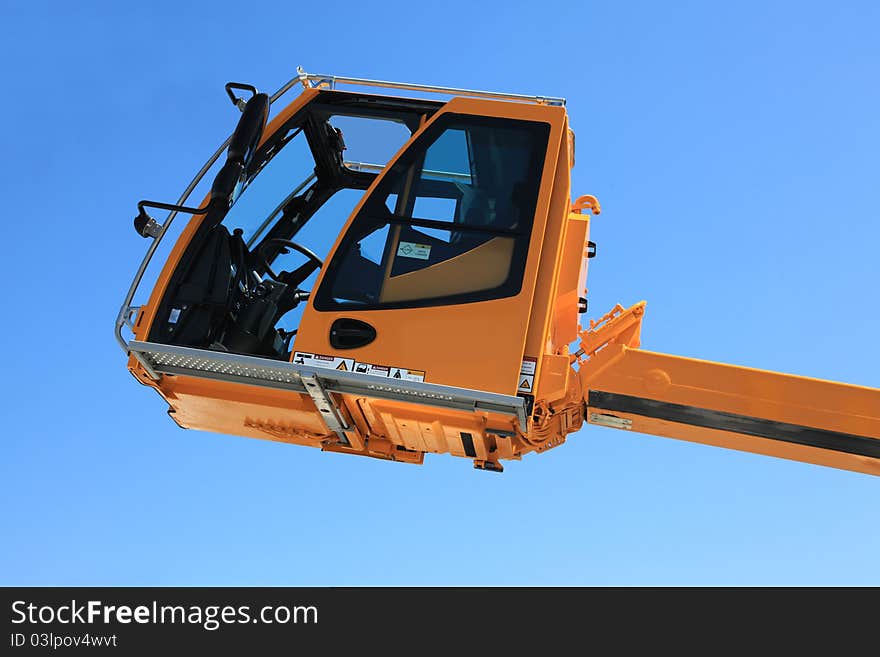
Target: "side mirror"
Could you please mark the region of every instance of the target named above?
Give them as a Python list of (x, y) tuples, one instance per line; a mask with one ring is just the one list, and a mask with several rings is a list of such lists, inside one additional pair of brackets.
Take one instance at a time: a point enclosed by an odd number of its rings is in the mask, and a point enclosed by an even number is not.
[[(234, 202), (245, 180), (246, 174), (261, 139), (267, 123), (270, 102), (267, 93), (257, 93), (255, 88), (249, 86), (230, 83), (226, 85), (227, 91), (237, 106), (243, 106), (242, 114), (234, 132), (227, 150), (227, 161), (215, 177), (211, 190), (211, 204), (230, 206)], [(246, 103), (232, 94), (231, 88), (248, 89), (253, 95)]]
[[(138, 203), (138, 213), (134, 221), (135, 230), (143, 237), (155, 239), (162, 235), (163, 227), (146, 212), (145, 208), (150, 207), (177, 212), (184, 212), (194, 215), (206, 214), (217, 206), (229, 207), (238, 195), (245, 180), (247, 172), (266, 127), (270, 103), (268, 95), (264, 93), (258, 93), (253, 86), (236, 83), (228, 83), (225, 88), (233, 103), (242, 110), (242, 115), (231, 138), (227, 151), (227, 160), (214, 179), (211, 190), (210, 201), (205, 208), (192, 208), (180, 205), (143, 200)], [(251, 97), (247, 102), (235, 96), (232, 89), (251, 91)]]

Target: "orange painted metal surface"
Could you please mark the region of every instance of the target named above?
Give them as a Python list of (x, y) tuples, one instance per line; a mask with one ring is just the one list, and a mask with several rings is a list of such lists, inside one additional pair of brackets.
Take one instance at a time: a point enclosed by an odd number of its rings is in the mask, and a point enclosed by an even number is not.
[(644, 301), (626, 310), (619, 307), (582, 334), (582, 352), (578, 375), (588, 409), (587, 420), (592, 424), (701, 443), (877, 475), (880, 471), (880, 390), (871, 388), (645, 351), (638, 348), (645, 305)]
[(589, 399), (589, 391), (601, 391), (727, 414), (769, 421), (771, 432), (776, 423), (821, 430), (833, 435), (825, 443), (835, 448), (815, 447), (777, 438), (768, 438), (734, 430), (725, 430), (656, 418), (619, 410), (604, 410), (600, 404), (589, 408), (588, 422), (608, 426), (608, 416), (628, 419), (633, 423), (625, 429), (635, 432), (668, 437), (880, 476), (880, 458), (841, 451), (842, 439), (834, 436), (845, 434), (873, 440), (880, 447), (880, 390), (627, 348), (621, 347), (598, 375), (592, 377), (588, 368), (581, 368), (581, 381)]
[[(543, 240), (546, 229), (559, 230), (552, 206), (560, 193), (556, 166), (566, 127), (565, 111), (557, 107), (461, 98), (453, 98), (421, 130), (427, 130), (446, 113), (497, 117), (550, 123), (551, 128), (521, 292), (514, 296), (477, 303), (400, 309), (365, 310), (357, 312), (357, 318), (375, 327), (379, 336), (376, 341), (359, 349), (347, 350), (346, 355), (367, 363), (401, 366), (426, 372), (425, 380), (434, 383), (512, 395), (516, 392), (518, 374), (526, 340), (527, 326), (530, 336), (532, 329), (525, 320), (531, 316), (534, 304), (544, 296), (546, 286), (552, 285), (552, 273), (548, 278), (542, 257)], [(318, 311), (310, 304), (305, 310), (294, 345), (295, 351), (328, 354), (336, 353), (329, 344), (329, 329), (334, 320), (352, 315), (350, 310)], [(356, 207), (333, 248), (334, 252), (368, 197), (380, 182), (378, 178)], [(468, 277), (469, 266), (453, 273), (453, 262), (449, 261), (449, 276)], [(317, 279), (315, 290), (323, 283), (325, 271)], [(472, 252), (459, 258), (469, 260)], [(536, 348), (534, 355), (540, 358), (541, 352)], [(540, 277), (547, 278), (541, 287)]]

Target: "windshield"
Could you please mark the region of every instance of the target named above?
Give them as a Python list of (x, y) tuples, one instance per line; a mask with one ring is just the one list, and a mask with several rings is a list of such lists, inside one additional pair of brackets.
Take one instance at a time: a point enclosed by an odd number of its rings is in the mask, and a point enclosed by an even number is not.
[(281, 138), (283, 145), (252, 177), (226, 215), (222, 223), (226, 226), (231, 234), (236, 228), (243, 231), (242, 237), (249, 246), (253, 244), (282, 210), (286, 202), (304, 191), (315, 179), (314, 169), (315, 163), (302, 128), (294, 128)]
[[(307, 137), (307, 129), (294, 125), (270, 137), (267, 155), (228, 211), (222, 222), (230, 233), (240, 229), (247, 248), (254, 251), (264, 240), (275, 238), (305, 240), (303, 244), (321, 255), (326, 254), (346, 219), (362, 195), (364, 183), (346, 180), (345, 175), (321, 176)], [(330, 115), (317, 132), (327, 139), (328, 155), (338, 155), (337, 163), (342, 171), (368, 175), (372, 178), (410, 137), (410, 130), (402, 122), (357, 116)], [(266, 253), (270, 264), (284, 254), (270, 248)], [(296, 259), (296, 254), (287, 256), (284, 261)], [(308, 223), (310, 230), (302, 231)]]
[(151, 340), (162, 343), (220, 349), (285, 359), (290, 341), (323, 262), (353, 210), (381, 170), (437, 105), (433, 103), (323, 91), (318, 100), (307, 104), (267, 136), (255, 154), (246, 182), (230, 207), (216, 207), (199, 226), (175, 270), (150, 331)]

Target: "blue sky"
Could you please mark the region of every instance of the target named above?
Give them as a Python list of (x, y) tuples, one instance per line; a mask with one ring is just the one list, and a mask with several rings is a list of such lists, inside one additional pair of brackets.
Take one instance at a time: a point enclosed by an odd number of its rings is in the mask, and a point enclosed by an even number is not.
[(298, 64), (317, 72), (564, 96), (578, 137), (573, 192), (597, 194), (605, 209), (592, 230), (600, 249), (588, 282), (593, 317), (615, 305), (648, 299), (644, 348), (880, 387), (878, 284), (880, 109), (880, 6), (871, 2), (576, 2), (318, 3), (48, 3), (0, 2), (0, 38), (5, 98), (0, 104), (5, 278), (0, 330), (3, 348), (3, 457), (0, 461), (0, 584), (190, 585), (499, 584), (880, 584), (880, 479), (862, 475), (594, 427), (570, 436), (566, 446), (510, 464), (502, 476), (473, 471), (468, 461), (435, 455), (419, 468), (246, 439), (178, 430), (158, 396), (135, 383), (112, 336), (112, 321), (146, 245), (130, 228), (137, 199), (173, 200), (237, 118), (221, 86), (232, 79), (273, 90), (292, 76)]

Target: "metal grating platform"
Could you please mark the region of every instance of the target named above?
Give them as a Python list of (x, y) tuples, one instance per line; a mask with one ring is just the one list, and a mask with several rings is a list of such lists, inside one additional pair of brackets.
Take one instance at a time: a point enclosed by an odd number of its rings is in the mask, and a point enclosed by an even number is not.
[[(525, 400), (519, 397), (420, 382), (404, 381), (391, 382), (386, 378), (363, 374), (297, 365), (293, 363), (230, 353), (146, 342), (132, 341), (127, 347), (157, 378), (163, 375), (179, 375), (290, 390), (313, 395), (314, 389), (307, 389), (306, 382), (318, 383), (323, 393), (343, 393), (465, 411), (487, 411), (516, 416), (523, 432), (527, 430)], [(335, 406), (328, 412), (336, 412)]]
[(270, 360), (212, 351), (189, 349), (163, 345), (152, 345), (142, 350), (137, 347), (150, 343), (131, 342), (130, 348), (134, 351), (138, 351), (147, 357), (156, 372), (171, 374), (191, 374), (199, 372), (206, 375), (251, 379), (260, 382), (282, 384), (282, 387), (293, 386), (300, 390), (304, 390), (299, 372), (284, 366), (288, 364)]

